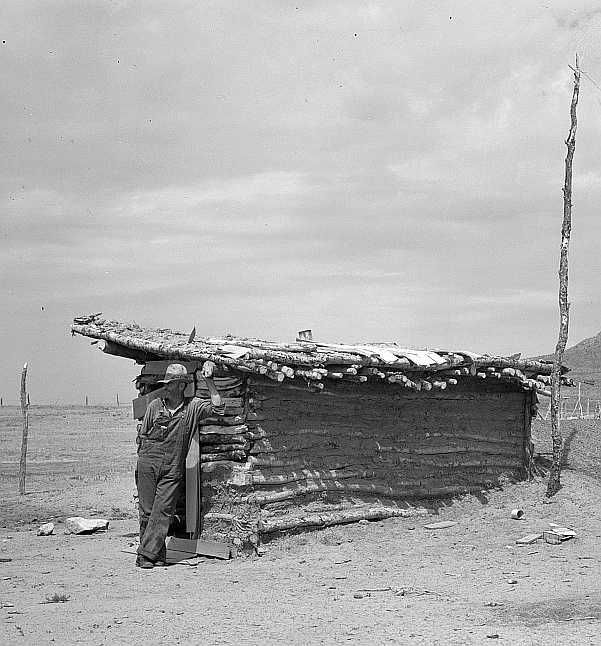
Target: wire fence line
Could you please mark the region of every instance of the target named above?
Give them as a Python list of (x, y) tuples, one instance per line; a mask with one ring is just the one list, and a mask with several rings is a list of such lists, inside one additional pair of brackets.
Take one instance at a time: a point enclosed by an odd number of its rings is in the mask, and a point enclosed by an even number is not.
[[(577, 419), (601, 419), (601, 398), (582, 397), (582, 384), (578, 382), (578, 395), (567, 396), (561, 397), (559, 409), (560, 419), (564, 420)], [(539, 419), (546, 420), (550, 419), (550, 413), (551, 405), (550, 400), (547, 408), (544, 412), (539, 409), (537, 416)]]

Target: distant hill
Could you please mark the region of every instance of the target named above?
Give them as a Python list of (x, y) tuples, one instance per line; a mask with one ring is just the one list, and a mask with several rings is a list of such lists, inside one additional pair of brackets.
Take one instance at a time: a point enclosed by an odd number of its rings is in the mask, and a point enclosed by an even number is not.
[[(594, 389), (596, 397), (601, 397), (601, 331), (597, 335), (583, 340), (571, 347), (565, 350), (562, 363), (571, 369), (568, 376), (577, 381), (590, 381), (594, 382), (594, 386), (590, 386), (585, 389), (593, 396)], [(539, 358), (553, 360), (553, 353)]]

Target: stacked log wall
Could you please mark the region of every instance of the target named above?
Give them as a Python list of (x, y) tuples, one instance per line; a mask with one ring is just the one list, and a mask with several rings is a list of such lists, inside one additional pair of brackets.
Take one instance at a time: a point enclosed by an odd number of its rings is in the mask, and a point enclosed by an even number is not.
[(359, 508), (364, 508), (366, 517), (375, 517), (386, 507), (395, 516), (418, 501), (481, 490), (499, 483), (499, 478), (521, 479), (528, 475), (531, 455), (530, 424), (533, 395), (503, 383), (469, 379), (446, 391), (413, 392), (388, 384), (331, 384), (321, 394), (310, 393), (304, 384), (285, 385), (255, 378), (243, 395), (242, 417), (247, 440), (245, 462), (211, 461), (203, 463), (203, 534), (212, 538), (255, 542), (262, 530), (313, 523), (307, 515), (336, 522), (354, 518)]
[(501, 383), (483, 385), (480, 380), (470, 379), (446, 391), (412, 392), (385, 384), (365, 384), (361, 386), (340, 383), (317, 395), (298, 389), (275, 387), (266, 382), (253, 385), (253, 400), (266, 436), (262, 444), (250, 450), (253, 458), (252, 479), (255, 498), (267, 520), (320, 503), (325, 510), (330, 505), (346, 507), (362, 504), (408, 507), (413, 501), (476, 491), (498, 484), (499, 478), (522, 479), (528, 474), (530, 447), (529, 439), (531, 395)]

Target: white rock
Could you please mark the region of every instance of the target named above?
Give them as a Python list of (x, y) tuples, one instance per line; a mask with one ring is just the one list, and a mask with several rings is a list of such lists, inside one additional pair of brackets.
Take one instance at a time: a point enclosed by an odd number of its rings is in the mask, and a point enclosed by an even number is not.
[(98, 531), (104, 531), (108, 529), (109, 521), (104, 519), (88, 519), (81, 517), (72, 517), (65, 520), (65, 534), (81, 534), (92, 533)]
[(43, 524), (38, 528), (37, 533), (38, 536), (46, 536), (50, 535), (54, 533), (54, 527), (55, 529), (54, 523), (50, 522)]

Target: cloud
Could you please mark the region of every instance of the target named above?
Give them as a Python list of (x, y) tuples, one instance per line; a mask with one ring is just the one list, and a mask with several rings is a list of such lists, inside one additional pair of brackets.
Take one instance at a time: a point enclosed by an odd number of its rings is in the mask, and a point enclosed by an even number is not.
[(126, 198), (122, 210), (133, 217), (146, 216), (157, 211), (171, 210), (175, 212), (184, 211), (208, 205), (214, 206), (226, 203), (239, 203), (244, 205), (272, 198), (282, 198), (297, 195), (307, 190), (301, 173), (278, 171), (260, 173), (245, 177), (237, 177), (225, 180), (213, 180), (194, 186), (175, 186), (165, 187), (158, 191), (148, 191), (141, 194), (134, 194)]
[[(199, 329), (288, 337), (304, 326), (319, 329), (324, 338), (397, 338), (412, 344), (511, 348), (522, 337), (533, 353), (548, 350), (554, 335), (553, 304), (562, 202), (563, 165), (572, 79), (568, 66), (577, 47), (592, 78), (601, 78), (598, 12), (590, 2), (556, 2), (549, 8), (525, 2), (512, 7), (463, 1), (448, 8), (436, 3), (385, 4), (343, 0), (324, 3), (145, 3), (4, 3), (1, 9), (6, 36), (1, 55), (3, 154), (0, 163), (0, 259), (6, 311), (2, 327), (11, 338), (9, 351), (19, 358), (38, 336), (61, 348), (63, 327), (75, 312), (102, 309), (111, 316), (185, 328), (196, 319)], [(574, 225), (571, 251), (573, 308), (597, 331), (595, 304), (589, 300), (598, 282), (598, 141), (601, 131), (597, 90), (587, 79), (581, 95), (574, 181)], [(36, 317), (42, 303), (53, 313), (52, 325)], [(68, 350), (63, 355), (65, 384), (73, 372)], [(48, 392), (67, 389), (53, 373)]]
[(573, 178), (573, 190), (583, 190), (587, 191), (601, 188), (601, 170), (593, 171), (595, 170), (590, 170), (583, 172), (575, 172)]

